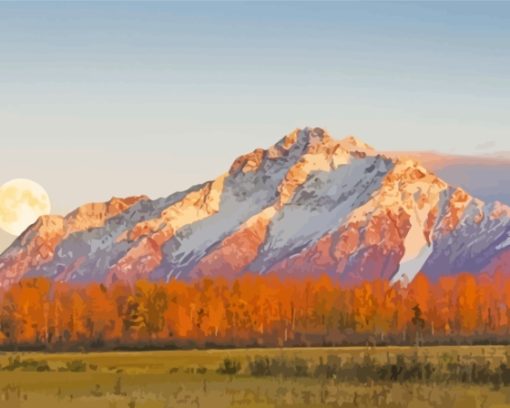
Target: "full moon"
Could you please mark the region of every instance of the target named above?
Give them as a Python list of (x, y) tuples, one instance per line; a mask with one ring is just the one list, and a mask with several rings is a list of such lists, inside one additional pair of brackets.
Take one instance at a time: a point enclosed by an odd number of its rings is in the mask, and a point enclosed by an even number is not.
[(32, 224), (42, 215), (46, 215), (50, 213), (50, 200), (48, 195), (44, 188), (34, 181), (26, 179), (14, 179), (0, 186), (0, 228), (10, 234), (17, 236), (21, 234), (26, 228)]

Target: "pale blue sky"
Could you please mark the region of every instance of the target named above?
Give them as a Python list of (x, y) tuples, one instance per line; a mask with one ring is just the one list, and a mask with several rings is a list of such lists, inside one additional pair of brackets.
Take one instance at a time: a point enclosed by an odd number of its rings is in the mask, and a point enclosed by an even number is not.
[(267, 147), (295, 127), (323, 126), (338, 138), (352, 133), (381, 150), (436, 150), (466, 154), (510, 150), (510, 3), (439, 3), (364, 3), (212, 3), (127, 2), (101, 3), (48, 3), (0, 2), (0, 137), (1, 143), (0, 184), (14, 177), (32, 178), (48, 190), (56, 213), (66, 212), (82, 203), (143, 192), (155, 198), (209, 179), (227, 170), (234, 157), (260, 146)]

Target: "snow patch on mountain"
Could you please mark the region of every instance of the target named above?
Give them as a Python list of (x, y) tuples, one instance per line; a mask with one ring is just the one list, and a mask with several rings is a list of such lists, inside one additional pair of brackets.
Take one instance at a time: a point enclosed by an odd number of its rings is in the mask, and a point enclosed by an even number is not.
[(318, 240), (326, 232), (338, 227), (351, 211), (369, 200), (371, 194), (379, 188), (386, 172), (394, 164), (385, 161), (382, 157), (367, 157), (353, 160), (348, 165), (339, 167), (333, 171), (312, 173), (304, 184), (300, 186), (292, 198), (273, 219), (270, 225), (267, 239), (257, 258), (247, 269), (264, 272), (272, 265), (290, 254), (297, 253), (303, 248)]

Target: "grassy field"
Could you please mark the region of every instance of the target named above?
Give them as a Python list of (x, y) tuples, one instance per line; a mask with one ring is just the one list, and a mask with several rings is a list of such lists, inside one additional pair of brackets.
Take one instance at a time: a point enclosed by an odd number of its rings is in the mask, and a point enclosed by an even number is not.
[(45, 354), (41, 353), (0, 353), (0, 407), (91, 407), (95, 408), (190, 407), (394, 407), (498, 408), (510, 407), (510, 370), (505, 371), (510, 359), (510, 348), (493, 346), (406, 348), (401, 347), (357, 348), (261, 349), (80, 353)]

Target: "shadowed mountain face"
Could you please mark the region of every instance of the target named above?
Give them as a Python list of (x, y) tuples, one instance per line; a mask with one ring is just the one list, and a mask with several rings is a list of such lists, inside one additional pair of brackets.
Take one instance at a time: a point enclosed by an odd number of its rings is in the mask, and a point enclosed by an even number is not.
[(510, 208), (499, 203), (487, 204), (456, 187), (452, 187), (415, 161), (378, 154), (369, 146), (352, 137), (337, 141), (320, 128), (293, 131), (267, 150), (258, 149), (235, 160), (228, 172), (213, 180), (161, 199), (151, 200), (144, 196), (112, 200), (106, 203), (84, 205), (65, 217), (51, 216), (42, 217), (24, 232), (0, 257), (0, 285), (6, 286), (24, 277), (45, 276), (56, 280), (77, 282), (100, 281), (108, 284), (117, 280), (133, 281), (142, 278), (155, 280), (188, 279), (217, 275), (233, 278), (247, 272), (288, 274), (298, 277), (324, 273), (346, 284), (379, 278), (395, 281), (411, 280), (420, 270), (433, 277), (462, 272), (493, 272), (499, 269), (505, 270), (510, 256)]

